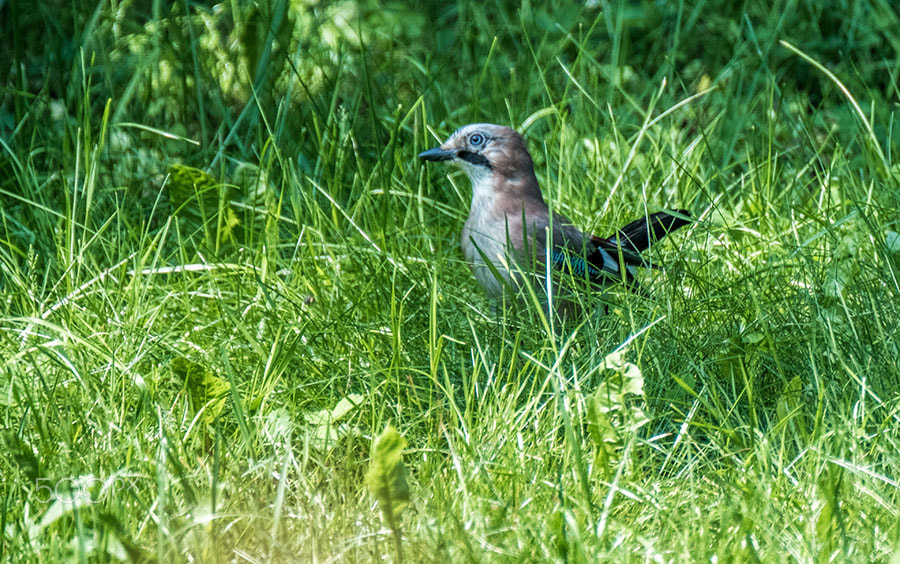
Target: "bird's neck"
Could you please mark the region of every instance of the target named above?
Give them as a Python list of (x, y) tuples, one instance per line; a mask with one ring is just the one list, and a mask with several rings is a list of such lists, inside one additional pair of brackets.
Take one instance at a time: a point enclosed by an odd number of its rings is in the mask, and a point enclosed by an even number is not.
[(480, 169), (484, 172), (469, 175), (473, 190), (472, 200), (473, 208), (492, 212), (496, 214), (509, 212), (520, 213), (523, 207), (544, 206), (544, 201), (536, 177), (533, 170), (523, 171), (513, 174), (505, 174), (497, 170), (490, 170)]
[(496, 192), (520, 199), (537, 199), (543, 201), (542, 194), (536, 177), (533, 170), (529, 170), (513, 175), (505, 175), (498, 173), (494, 173), (494, 188)]

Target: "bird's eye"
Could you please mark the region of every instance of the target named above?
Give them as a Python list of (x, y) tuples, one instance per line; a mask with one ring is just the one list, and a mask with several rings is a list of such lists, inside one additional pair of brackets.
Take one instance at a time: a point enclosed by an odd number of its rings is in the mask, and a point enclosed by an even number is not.
[(479, 146), (483, 144), (486, 138), (480, 133), (476, 133), (470, 136), (469, 141), (472, 146)]

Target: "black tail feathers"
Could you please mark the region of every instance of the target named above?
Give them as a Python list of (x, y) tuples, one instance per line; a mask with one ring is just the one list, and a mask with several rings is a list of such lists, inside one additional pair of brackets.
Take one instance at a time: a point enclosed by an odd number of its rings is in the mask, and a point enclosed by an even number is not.
[(636, 220), (617, 230), (615, 234), (607, 239), (612, 243), (617, 243), (625, 249), (636, 253), (640, 253), (649, 248), (652, 244), (685, 225), (691, 223), (690, 214), (685, 210), (675, 210), (673, 211), (661, 211)]

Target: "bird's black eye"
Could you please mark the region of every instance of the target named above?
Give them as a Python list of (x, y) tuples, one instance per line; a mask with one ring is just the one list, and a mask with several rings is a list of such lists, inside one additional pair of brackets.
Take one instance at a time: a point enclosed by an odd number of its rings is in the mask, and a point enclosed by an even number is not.
[(480, 133), (476, 133), (471, 135), (469, 139), (469, 143), (473, 146), (478, 146), (482, 145), (485, 141), (485, 137)]

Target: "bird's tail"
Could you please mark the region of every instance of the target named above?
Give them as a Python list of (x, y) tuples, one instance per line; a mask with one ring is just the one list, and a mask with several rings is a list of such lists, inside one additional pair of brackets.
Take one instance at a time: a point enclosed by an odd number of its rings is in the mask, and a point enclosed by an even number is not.
[(640, 289), (635, 278), (636, 267), (655, 267), (655, 265), (645, 260), (640, 254), (669, 233), (691, 222), (689, 213), (684, 210), (658, 212), (632, 222), (617, 230), (615, 234), (607, 238), (595, 237), (591, 240), (597, 247), (585, 258), (594, 271), (589, 271), (591, 279), (595, 281), (603, 280), (605, 275), (622, 279), (631, 290), (646, 297), (647, 293)]
[(607, 239), (611, 242), (616, 242), (623, 248), (636, 253), (640, 253), (647, 249), (654, 243), (670, 233), (691, 222), (689, 213), (685, 210), (675, 210), (673, 211), (660, 211), (634, 221), (617, 230), (615, 234)]

